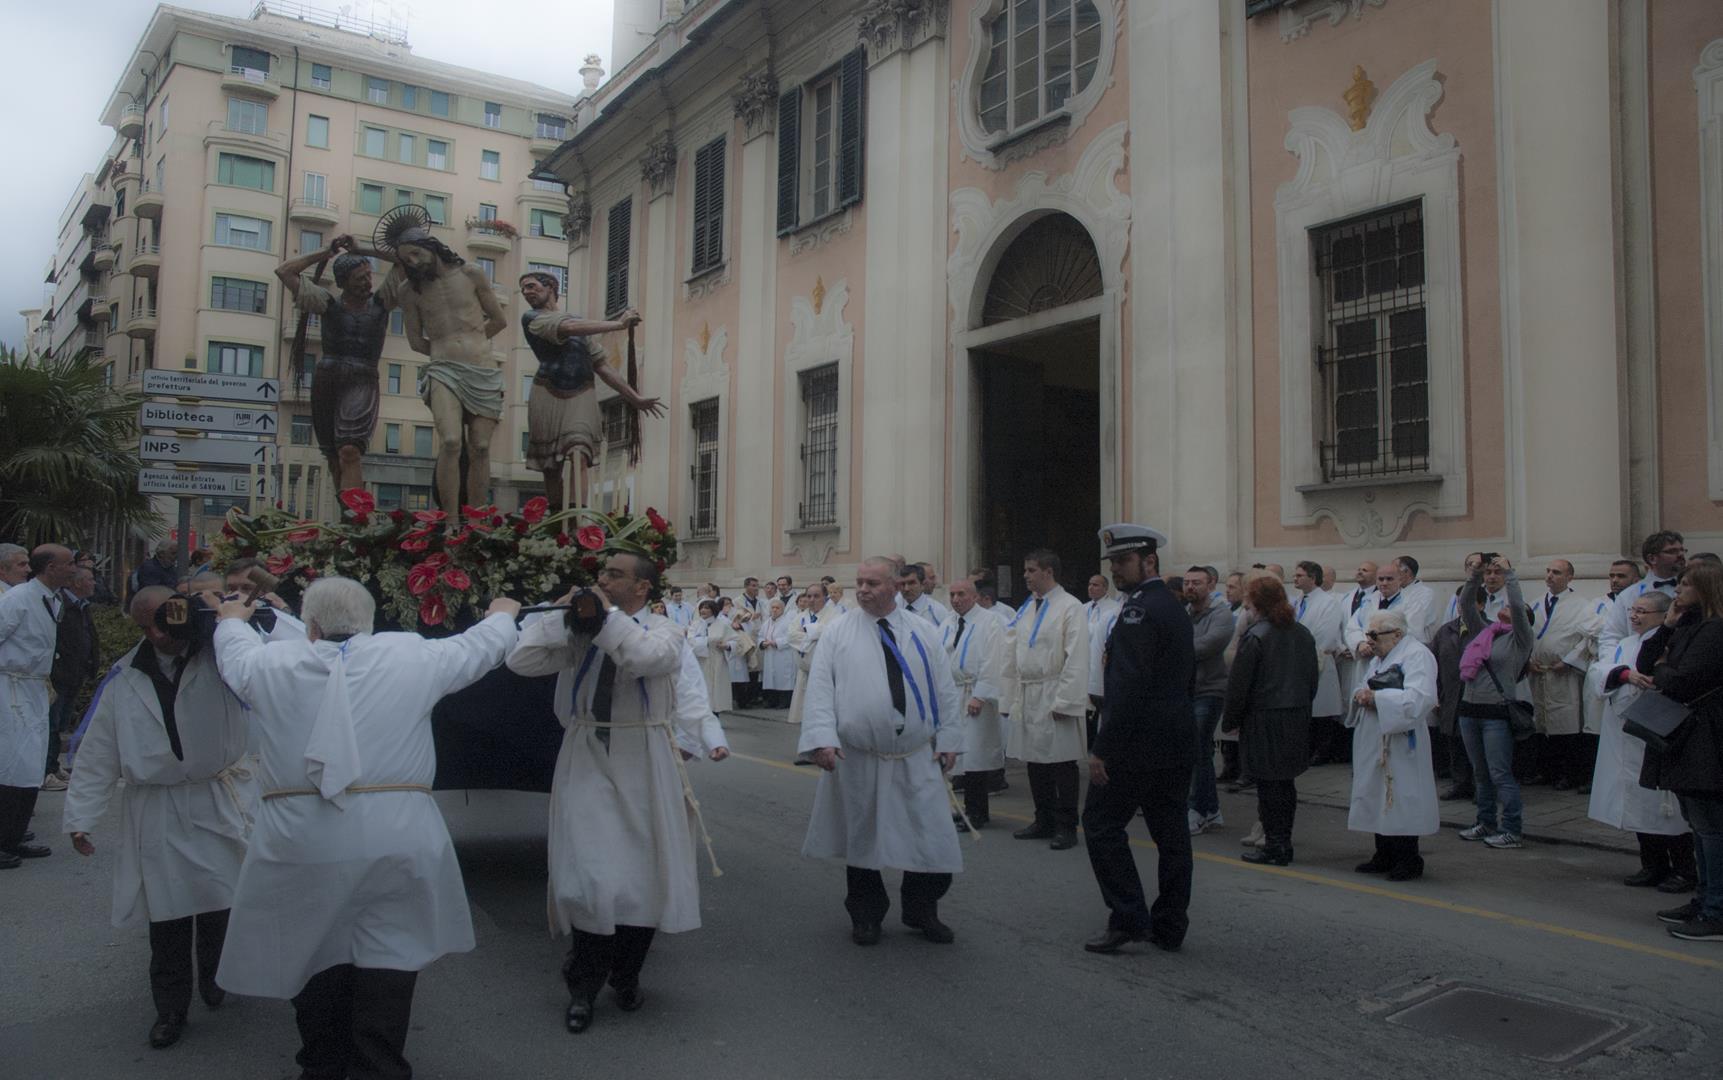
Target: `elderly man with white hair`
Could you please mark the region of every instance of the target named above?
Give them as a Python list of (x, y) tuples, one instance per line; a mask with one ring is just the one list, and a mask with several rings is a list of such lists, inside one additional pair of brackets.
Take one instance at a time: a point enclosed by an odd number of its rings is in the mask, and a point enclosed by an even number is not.
[(260, 749), (261, 808), (237, 883), (227, 940), (216, 980), (228, 991), (293, 1000), (302, 1046), (296, 1058), (304, 1078), (409, 1077), (412, 1071), (403, 1056), (416, 974), (440, 956), (474, 948), (472, 924), (456, 854), (430, 789), (436, 766), (430, 714), (436, 702), (500, 665), (517, 640), (518, 602), (495, 598), (482, 622), (457, 636), (431, 641), (411, 633), (372, 633), (375, 603), (363, 584), (332, 576), (311, 583), (301, 610), (308, 640), (265, 643), (245, 625), (254, 608), (239, 599), (222, 603), (215, 635), (216, 662), (226, 683), (251, 705)]
[(1437, 664), (1431, 651), (1408, 632), (1407, 616), (1401, 611), (1380, 610), (1370, 613), (1364, 635), (1372, 647), (1353, 692), (1346, 724), (1353, 729), (1353, 774), (1348, 829), (1375, 833), (1375, 856), (1355, 868), (1361, 873), (1384, 873), (1391, 881), (1407, 881), (1421, 876), (1424, 868), (1417, 837), (1438, 833), (1440, 820), (1427, 723), (1437, 703)]
[(22, 584), (29, 579), (28, 554), (26, 549), (16, 544), (0, 543), (0, 596), (14, 586)]

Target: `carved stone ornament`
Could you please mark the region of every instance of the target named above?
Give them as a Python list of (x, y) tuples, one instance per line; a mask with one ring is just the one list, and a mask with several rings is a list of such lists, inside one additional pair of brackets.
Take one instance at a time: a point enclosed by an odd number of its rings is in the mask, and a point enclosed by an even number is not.
[(773, 132), (777, 113), (778, 81), (772, 72), (766, 71), (744, 76), (732, 97), (735, 115), (744, 125), (744, 143)]
[(707, 298), (731, 282), (733, 278), (730, 263), (725, 263), (722, 267), (705, 273), (685, 283), (684, 288), (684, 299), (688, 301), (698, 301)]
[(803, 228), (791, 235), (789, 242), (789, 254), (793, 257), (825, 245), (850, 233), (853, 220), (851, 210), (846, 209), (840, 214), (831, 216), (821, 221)]
[(1372, 106), (1376, 97), (1376, 86), (1367, 76), (1364, 68), (1360, 65), (1353, 68), (1352, 81), (1342, 96), (1348, 108), (1348, 126), (1355, 132), (1364, 130), (1367, 124)]
[(1330, 26), (1337, 26), (1349, 15), (1355, 19), (1361, 19), (1366, 8), (1381, 8), (1387, 0), (1296, 0), (1280, 8), (1280, 29), (1283, 42), (1290, 42), (1308, 34), (1313, 23), (1325, 18)]
[(645, 152), (640, 159), (641, 176), (650, 186), (650, 198), (655, 199), (673, 192), (677, 161), (677, 149), (673, 138), (667, 130), (660, 138), (649, 143)]
[(925, 42), (945, 35), (949, 16), (949, 0), (871, 0), (862, 7), (857, 24), (861, 42), (868, 50), (869, 63), (877, 63), (898, 50), (911, 51)]
[(585, 247), (590, 238), (592, 215), (592, 206), (589, 198), (584, 194), (569, 196), (567, 213), (563, 217), (564, 231), (571, 251)]

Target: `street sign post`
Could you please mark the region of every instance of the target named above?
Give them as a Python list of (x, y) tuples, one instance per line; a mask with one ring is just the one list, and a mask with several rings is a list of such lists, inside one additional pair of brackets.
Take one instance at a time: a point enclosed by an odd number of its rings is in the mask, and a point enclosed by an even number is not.
[(142, 428), (206, 431), (260, 435), (273, 435), (277, 429), (277, 418), (273, 408), (245, 408), (150, 401), (140, 405), (139, 422)]
[(279, 380), (230, 374), (190, 372), (159, 369), (149, 369), (143, 372), (142, 390), (145, 395), (153, 395), (237, 402), (256, 405), (274, 405), (279, 399)]
[(145, 468), (139, 471), (139, 492), (148, 494), (213, 497), (243, 497), (251, 494), (252, 478), (248, 473), (234, 472), (198, 472), (169, 469)]
[(146, 462), (163, 461), (267, 467), (273, 458), (275, 444), (248, 440), (152, 435), (141, 435), (139, 442), (139, 457)]

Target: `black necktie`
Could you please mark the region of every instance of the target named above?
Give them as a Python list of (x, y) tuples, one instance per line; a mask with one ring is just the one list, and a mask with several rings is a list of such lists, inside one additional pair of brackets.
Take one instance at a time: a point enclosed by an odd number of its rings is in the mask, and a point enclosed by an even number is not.
[(961, 644), (962, 639), (965, 629), (965, 616), (960, 616), (956, 631), (956, 636), (954, 642), (954, 647)]
[(1392, 602), (1393, 597), (1382, 597), (1379, 602), (1379, 610), (1388, 610)]
[(1545, 609), (1546, 621), (1553, 611), (1553, 607), (1557, 604), (1558, 596), (1551, 595), (1546, 598)]
[(906, 715), (906, 700), (904, 676), (892, 646), (897, 640), (888, 620), (883, 618), (877, 621), (887, 641), (882, 641), (881, 647), (884, 654), (885, 663), (893, 708), (899, 713)]
[(1363, 590), (1359, 590), (1354, 593), (1351, 603), (1351, 612), (1355, 615), (1361, 606), (1366, 594)]
[(1674, 588), (1677, 584), (1678, 579), (1673, 578), (1661, 580), (1654, 579), (1651, 586), (1653, 590), (1667, 587)]
[(617, 670), (614, 660), (606, 654), (598, 675), (591, 706), (592, 716), (598, 725), (596, 729), (598, 738), (608, 752), (610, 745), (611, 730), (608, 725), (610, 721)]

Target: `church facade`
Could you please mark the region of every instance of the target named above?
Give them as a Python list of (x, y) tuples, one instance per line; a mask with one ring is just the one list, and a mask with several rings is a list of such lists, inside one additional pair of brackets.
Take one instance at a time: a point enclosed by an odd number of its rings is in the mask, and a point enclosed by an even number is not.
[(571, 189), (567, 309), (594, 317), (639, 308), (642, 391), (665, 401), (669, 420), (647, 421), (640, 467), (610, 484), (671, 514), (687, 545), (676, 578), (731, 582), (746, 574), (839, 575), (871, 551), (903, 552), (952, 573), (1018, 565), (1029, 548), (1053, 546), (1074, 577), (1098, 565), (1098, 525), (1133, 518), (1168, 530), (1170, 564), (1316, 561), (1348, 569), (1362, 558), (1410, 552), (1439, 580), (1480, 547), (1531, 560), (1563, 555), (1593, 579), (1655, 527), (1680, 529), (1694, 550), (1723, 547), (1723, 7), (1707, 0), (750, 0), (622, 0), (613, 77), (581, 104), (574, 135), (544, 162)]

